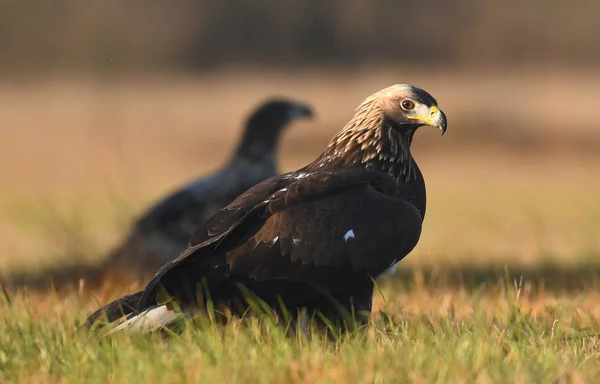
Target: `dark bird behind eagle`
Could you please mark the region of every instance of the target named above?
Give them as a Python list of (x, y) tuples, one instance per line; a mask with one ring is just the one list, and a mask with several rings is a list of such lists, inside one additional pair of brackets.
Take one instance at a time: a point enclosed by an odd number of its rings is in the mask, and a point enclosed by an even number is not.
[[(390, 272), (418, 243), (426, 208), (425, 180), (409, 150), (416, 130), (425, 124), (446, 131), (446, 118), (433, 97), (423, 90), (409, 85), (393, 85), (369, 96), (360, 105), (351, 119), (316, 160), (297, 171), (273, 177), (254, 186), (208, 220), (191, 238), (189, 248), (176, 259), (163, 266), (144, 290), (111, 303), (90, 316), (88, 324), (105, 315), (109, 321), (119, 320), (119, 325), (111, 330), (153, 330), (168, 324), (178, 316), (185, 316), (204, 311), (209, 296), (215, 307), (224, 306), (236, 315), (246, 310), (248, 292), (276, 310), (283, 307), (290, 317), (306, 310), (309, 315), (318, 313), (333, 324), (343, 326), (348, 314), (354, 314), (359, 322), (365, 322), (371, 310), (375, 278)], [(180, 311), (171, 310), (171, 303), (176, 303)]]
[(279, 174), (276, 163), (276, 152), (278, 140), (283, 129), (296, 119), (312, 117), (312, 108), (305, 104), (282, 99), (272, 99), (263, 103), (251, 113), (246, 123), (245, 130), (236, 150), (226, 164), (219, 170), (209, 175), (197, 179), (170, 194), (155, 204), (138, 218), (124, 242), (114, 249), (108, 257), (104, 265), (105, 277), (115, 281), (120, 281), (115, 275), (124, 274), (142, 278), (144, 273), (152, 274), (163, 264), (176, 258), (188, 245), (189, 240), (195, 229), (249, 188), (264, 180)]

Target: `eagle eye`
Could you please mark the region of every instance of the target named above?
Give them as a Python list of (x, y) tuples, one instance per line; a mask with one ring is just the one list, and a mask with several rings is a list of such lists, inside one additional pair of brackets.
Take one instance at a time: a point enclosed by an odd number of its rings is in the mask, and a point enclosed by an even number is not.
[(406, 99), (401, 102), (401, 105), (404, 110), (411, 110), (415, 108), (415, 103), (412, 101), (408, 99)]

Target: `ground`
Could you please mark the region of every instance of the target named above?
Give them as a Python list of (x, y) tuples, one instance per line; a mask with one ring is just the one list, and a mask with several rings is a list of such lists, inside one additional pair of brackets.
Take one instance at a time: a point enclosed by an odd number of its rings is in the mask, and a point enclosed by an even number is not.
[[(0, 92), (0, 175), (0, 277), (14, 283), (0, 306), (0, 381), (7, 382), (219, 382), (501, 382), (592, 382), (600, 373), (599, 323), (600, 229), (598, 129), (591, 97), (600, 87), (600, 79), (565, 73), (457, 74), (386, 69), (368, 74), (282, 74), (216, 73), (209, 77), (112, 80), (66, 79), (35, 81), (5, 81)], [(122, 293), (107, 288), (89, 293), (84, 282), (66, 294), (37, 289), (35, 282), (13, 277), (66, 263), (96, 263), (121, 236), (131, 219), (151, 201), (191, 177), (209, 171), (226, 159), (239, 133), (238, 127), (250, 107), (273, 92), (312, 102), (317, 110), (316, 121), (296, 124), (286, 132), (280, 154), (282, 170), (291, 170), (311, 160), (350, 116), (354, 107), (369, 93), (394, 82), (409, 82), (431, 91), (449, 118), (447, 135), (426, 128), (417, 134), (414, 152), (424, 174), (428, 191), (428, 208), (421, 242), (394, 275), (382, 280), (376, 296), (372, 326), (339, 342), (288, 336), (268, 321), (219, 328), (205, 324), (169, 338), (120, 336), (103, 340), (76, 327), (95, 307)]]

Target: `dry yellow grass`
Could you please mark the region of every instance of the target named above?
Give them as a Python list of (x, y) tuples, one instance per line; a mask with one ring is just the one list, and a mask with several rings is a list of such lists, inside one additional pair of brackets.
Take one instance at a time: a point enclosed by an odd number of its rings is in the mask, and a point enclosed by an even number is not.
[[(450, 125), (446, 137), (425, 129), (417, 135), (414, 153), (423, 171), (428, 189), (428, 209), (422, 240), (395, 276), (381, 282), (387, 305), (378, 296), (375, 306), (401, 318), (399, 334), (383, 343), (369, 338), (367, 356), (389, 359), (409, 348), (408, 359), (393, 376), (375, 361), (359, 365), (369, 374), (380, 375), (382, 381), (407, 378), (415, 382), (446, 378), (459, 383), (462, 376), (481, 383), (507, 376), (525, 383), (540, 378), (584, 383), (597, 373), (595, 339), (579, 335), (572, 342), (564, 335), (573, 330), (597, 333), (600, 316), (598, 284), (600, 245), (600, 157), (594, 151), (600, 141), (591, 97), (600, 90), (600, 79), (544, 73), (468, 75), (390, 69), (349, 74), (312, 74), (218, 73), (206, 78), (141, 79), (104, 81), (84, 79), (5, 83), (0, 94), (0, 173), (3, 187), (0, 192), (0, 273), (5, 276), (24, 270), (30, 271), (67, 262), (96, 260), (120, 238), (129, 221), (151, 201), (181, 183), (220, 165), (233, 147), (246, 112), (270, 93), (287, 95), (314, 103), (318, 120), (294, 125), (285, 135), (280, 153), (282, 170), (290, 170), (314, 158), (366, 94), (394, 82), (411, 82), (432, 91), (448, 115)], [(88, 342), (87, 336), (72, 335), (57, 343), (69, 323), (120, 293), (107, 288), (101, 291), (60, 296), (18, 293), (10, 307), (2, 307), (2, 318), (16, 334), (15, 323), (23, 322), (54, 339), (46, 347), (66, 348), (71, 336), (82, 346)], [(281, 346), (294, 351), (276, 372), (249, 375), (256, 382), (287, 378), (291, 381), (349, 381), (366, 377), (351, 364), (360, 352), (331, 351), (320, 344), (301, 349), (274, 343), (272, 351), (243, 367), (260, 370)], [(135, 341), (120, 341), (84, 357), (73, 353), (70, 358), (101, 364), (103, 351), (108, 353), (109, 366), (121, 372), (119, 344), (132, 353), (123, 358), (148, 357)], [(52, 371), (35, 353), (11, 343), (15, 356), (47, 368), (35, 372), (42, 382), (77, 381), (83, 377), (83, 367), (66, 380), (64, 364), (55, 361), (58, 371)], [(481, 342), (486, 361), (504, 362), (507, 367), (467, 373), (475, 358), (457, 358), (455, 372), (448, 358), (464, 342), (468, 351)], [(202, 357), (187, 379), (213, 377), (243, 379), (243, 374), (227, 372), (220, 364), (211, 365)], [(10, 368), (11, 378), (24, 380), (29, 370), (0, 353), (0, 367)], [(520, 344), (509, 337), (513, 320), (533, 331)], [(425, 350), (438, 346), (440, 355), (426, 355), (408, 347), (409, 338), (422, 338)], [(195, 363), (182, 344), (163, 344), (160, 348), (176, 348), (184, 366)], [(175, 378), (155, 372), (146, 376), (130, 374), (123, 382), (143, 377), (176, 382)], [(548, 360), (547, 365), (528, 359), (536, 342), (542, 343), (540, 355)], [(95, 372), (94, 380), (121, 381), (106, 370)], [(479, 318), (498, 326), (482, 337)], [(456, 328), (447, 345), (440, 334)], [(191, 335), (193, 344), (209, 334)], [(298, 364), (312, 367), (310, 372), (298, 368)], [(513, 354), (506, 345), (515, 341)]]

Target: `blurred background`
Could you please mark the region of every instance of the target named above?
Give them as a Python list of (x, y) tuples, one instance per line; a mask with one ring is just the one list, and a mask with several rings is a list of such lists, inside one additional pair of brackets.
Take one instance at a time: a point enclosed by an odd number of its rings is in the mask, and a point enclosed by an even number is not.
[(95, 263), (121, 238), (133, 218), (156, 199), (181, 184), (222, 164), (235, 146), (246, 115), (267, 96), (280, 95), (311, 103), (317, 112), (315, 120), (296, 124), (286, 131), (279, 154), (280, 170), (292, 170), (312, 160), (351, 116), (354, 109), (368, 94), (395, 83), (412, 83), (432, 93), (448, 116), (449, 128), (443, 139), (436, 130), (420, 130), (412, 150), (424, 173), (428, 189), (428, 210), (422, 240), (401, 268), (422, 268), (432, 271), (445, 265), (464, 271), (509, 266), (521, 273), (543, 273), (549, 264), (559, 272), (577, 266), (594, 275), (600, 248), (600, 121), (598, 111), (600, 84), (600, 3), (593, 0), (503, 0), (449, 0), (445, 1), (363, 0), (146, 1), (34, 0), (0, 2), (0, 274), (9, 279), (12, 274), (76, 262)]

